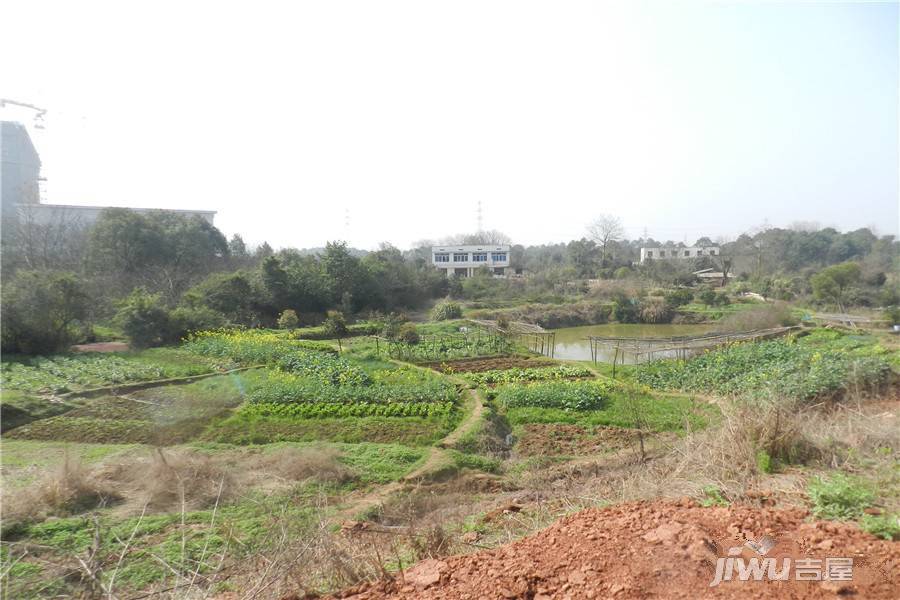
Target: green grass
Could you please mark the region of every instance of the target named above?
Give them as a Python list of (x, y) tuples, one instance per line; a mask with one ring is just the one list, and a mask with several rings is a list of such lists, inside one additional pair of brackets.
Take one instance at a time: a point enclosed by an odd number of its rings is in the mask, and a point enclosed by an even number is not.
[[(216, 564), (218, 556), (224, 552), (235, 560), (278, 545), (278, 536), (272, 532), (282, 530), (294, 539), (301, 539), (318, 520), (320, 513), (315, 500), (322, 492), (329, 493), (327, 486), (311, 484), (296, 487), (290, 493), (273, 496), (255, 493), (236, 504), (220, 506), (214, 520), (212, 510), (189, 511), (183, 516), (178, 513), (122, 518), (106, 514), (99, 519), (101, 545), (98, 554), (107, 584), (121, 552), (121, 545), (116, 539), (126, 540), (133, 535), (128, 557), (117, 574), (116, 591), (132, 590), (132, 594), (173, 574), (161, 561), (189, 577), (200, 560), (207, 566), (200, 569), (201, 574)], [(70, 517), (24, 527), (15, 532), (15, 540), (41, 545), (17, 569), (17, 578), (11, 582), (10, 597), (27, 599), (45, 597), (49, 590), (69, 596), (74, 590), (71, 584), (41, 566), (43, 560), (61, 559), (87, 550), (94, 538), (94, 525), (89, 517)]]
[(51, 417), (62, 414), (81, 405), (78, 400), (61, 401), (53, 402), (45, 398), (22, 391), (11, 389), (5, 389), (0, 394), (0, 431), (4, 432), (39, 419)]
[(513, 427), (531, 423), (555, 423), (574, 424), (588, 427), (593, 426), (608, 426), (631, 428), (635, 426), (634, 412), (630, 403), (635, 402), (639, 412), (648, 428), (657, 431), (682, 431), (687, 420), (692, 430), (705, 427), (717, 417), (718, 411), (714, 406), (695, 403), (688, 397), (678, 397), (672, 396), (660, 397), (634, 395), (630, 398), (622, 394), (611, 396), (599, 410), (569, 410), (558, 408), (526, 407), (507, 408), (504, 415)]
[(860, 479), (849, 476), (842, 473), (835, 473), (828, 477), (818, 477), (808, 484), (808, 493), (813, 504), (813, 514), (822, 518), (838, 520), (844, 520), (862, 518), (865, 509), (871, 506), (876, 496), (870, 485)]

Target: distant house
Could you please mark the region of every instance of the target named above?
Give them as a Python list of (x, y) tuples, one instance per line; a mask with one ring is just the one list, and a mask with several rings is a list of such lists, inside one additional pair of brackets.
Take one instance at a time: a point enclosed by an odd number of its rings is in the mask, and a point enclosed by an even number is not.
[(716, 271), (710, 268), (693, 272), (692, 274), (702, 281), (710, 281), (708, 282), (720, 281), (724, 284), (729, 276), (720, 271)]
[(510, 245), (473, 245), (451, 246), (432, 246), (432, 263), (434, 267), (443, 271), (446, 276), (472, 277), (478, 269), (488, 269), (493, 276), (500, 277), (505, 277), (510, 266), (509, 255)]
[(640, 262), (643, 263), (647, 260), (683, 260), (706, 256), (718, 256), (720, 253), (720, 247), (716, 246), (705, 246), (683, 247), (672, 246), (670, 247), (642, 247), (640, 251)]

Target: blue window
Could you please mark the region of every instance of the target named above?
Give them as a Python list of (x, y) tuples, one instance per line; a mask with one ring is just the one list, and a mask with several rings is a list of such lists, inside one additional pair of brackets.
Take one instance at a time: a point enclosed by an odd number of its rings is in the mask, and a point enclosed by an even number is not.
[(487, 262), (487, 253), (485, 252), (477, 252), (472, 255), (473, 262)]
[(449, 254), (445, 253), (441, 253), (443, 254), (435, 254), (434, 257), (434, 262), (437, 263), (444, 263), (449, 262), (450, 259)]
[(492, 255), (492, 261), (495, 262), (505, 262), (507, 259), (507, 253), (503, 252), (493, 252)]
[(468, 253), (454, 253), (453, 256), (453, 261), (456, 262), (468, 262)]

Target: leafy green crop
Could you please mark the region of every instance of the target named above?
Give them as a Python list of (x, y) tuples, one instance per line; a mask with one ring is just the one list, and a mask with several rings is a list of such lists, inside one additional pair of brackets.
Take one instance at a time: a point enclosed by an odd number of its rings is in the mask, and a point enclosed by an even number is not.
[(558, 366), (517, 368), (469, 373), (462, 375), (466, 380), (476, 384), (486, 385), (516, 383), (520, 382), (569, 379), (590, 377), (594, 374), (588, 369), (584, 367), (564, 365)]
[(885, 356), (865, 347), (840, 339), (830, 341), (817, 338), (804, 343), (785, 340), (737, 344), (705, 353), (687, 361), (659, 361), (641, 366), (636, 373), (637, 381), (655, 388), (689, 391), (710, 391), (726, 394), (743, 394), (762, 396), (775, 394), (805, 400), (836, 393), (849, 388), (874, 386), (887, 381), (891, 367)]
[(406, 383), (401, 381), (384, 384), (377, 380), (370, 385), (332, 385), (313, 378), (303, 377), (281, 372), (271, 372), (265, 380), (248, 391), (248, 399), (254, 403), (379, 403), (383, 404), (417, 402), (452, 402), (457, 396), (456, 388), (451, 384), (436, 378)]
[(448, 417), (454, 408), (453, 402), (407, 402), (389, 403), (367, 402), (348, 403), (330, 402), (300, 402), (296, 403), (248, 403), (240, 409), (242, 415), (252, 417), (298, 418), (303, 419), (316, 418), (381, 416), (382, 417)]
[(371, 383), (371, 379), (365, 371), (346, 360), (331, 354), (301, 350), (295, 350), (283, 357), (278, 363), (279, 368), (288, 373), (310, 376), (324, 383), (335, 385), (367, 385)]
[(184, 354), (174, 349), (167, 349), (172, 356), (154, 360), (152, 356), (146, 357), (136, 354), (89, 353), (28, 358), (17, 361), (4, 361), (1, 368), (3, 387), (30, 392), (50, 392), (59, 393), (93, 387), (207, 373), (217, 366), (214, 362)]
[(524, 407), (558, 408), (568, 410), (586, 410), (601, 409), (617, 387), (613, 381), (599, 380), (590, 382), (572, 381), (541, 383), (537, 383), (521, 386), (506, 386), (500, 389), (497, 395), (498, 402), (509, 408)]

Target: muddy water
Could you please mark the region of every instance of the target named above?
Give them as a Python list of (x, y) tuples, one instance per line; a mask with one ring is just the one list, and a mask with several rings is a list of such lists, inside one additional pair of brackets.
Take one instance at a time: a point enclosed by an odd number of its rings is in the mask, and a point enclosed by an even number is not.
[[(663, 338), (668, 337), (697, 335), (714, 331), (715, 324), (671, 325), (622, 324), (598, 325), (563, 328), (555, 330), (556, 336), (555, 358), (571, 360), (591, 360), (590, 345), (587, 336), (625, 337), (632, 338)], [(601, 349), (598, 360), (612, 363), (614, 352)]]

